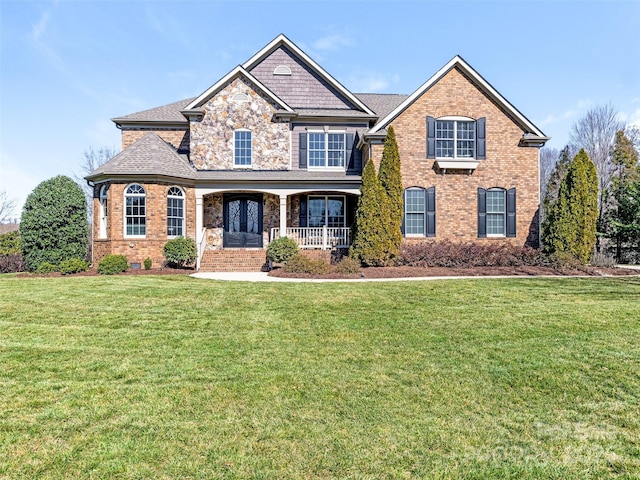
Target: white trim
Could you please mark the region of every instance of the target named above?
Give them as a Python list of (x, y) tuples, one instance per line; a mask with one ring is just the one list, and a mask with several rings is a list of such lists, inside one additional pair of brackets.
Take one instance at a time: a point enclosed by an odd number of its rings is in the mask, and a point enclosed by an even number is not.
[[(475, 160), (477, 151), (477, 121), (466, 117), (457, 117), (452, 116), (448, 117), (435, 118), (435, 144), (436, 160), (453, 161), (465, 161), (470, 162)], [(458, 127), (459, 123), (473, 123), (473, 156), (458, 156)], [(438, 122), (453, 122), (453, 139), (439, 138), (438, 135)], [(445, 141), (449, 140), (453, 142), (453, 156), (449, 157), (437, 156), (438, 146), (438, 140)], [(461, 167), (464, 168), (471, 168), (469, 167)], [(469, 141), (468, 139), (462, 141)]]
[(108, 204), (108, 200), (107, 185), (103, 184), (100, 188), (99, 195), (99, 239), (107, 239), (107, 226)]
[(352, 93), (343, 86), (334, 78), (314, 61), (282, 33), (273, 40), (241, 66), (247, 70), (251, 70), (254, 66), (280, 46), (284, 45), (289, 49), (310, 67), (316, 71), (320, 77), (325, 79), (328, 83), (334, 87), (354, 104), (368, 114), (375, 116), (375, 112), (372, 111)]
[[(337, 130), (333, 130), (328, 126), (324, 126), (322, 130), (316, 127), (306, 128), (307, 134), (307, 170), (312, 171), (344, 171), (347, 167), (346, 151), (347, 133), (345, 129)], [(310, 134), (323, 134), (325, 137), (325, 166), (312, 166), (310, 160)], [(331, 134), (343, 134), (343, 166), (328, 166), (327, 164), (329, 159), (328, 156), (329, 148), (328, 135)]]
[(293, 110), (282, 100), (272, 92), (257, 79), (241, 66), (238, 66), (232, 70), (226, 75), (195, 99), (191, 103), (185, 107), (184, 111), (194, 109), (202, 105), (229, 82), (236, 77), (240, 75), (243, 76), (266, 94), (269, 98), (289, 112), (293, 112)]
[(245, 93), (239, 92), (234, 95), (231, 99), (232, 102), (241, 103), (246, 103), (250, 101), (250, 100), (249, 96)]
[(371, 134), (383, 129), (427, 90), (441, 79), (451, 70), (456, 67), (460, 68), (466, 74), (491, 98), (511, 114), (523, 130), (529, 131), (540, 137), (547, 138), (541, 130), (540, 130), (521, 113), (510, 103), (461, 57), (457, 55), (431, 77), (398, 106), (386, 116), (382, 119), (367, 133)]
[(278, 65), (274, 70), (273, 75), (285, 76), (289, 76), (293, 74), (290, 68), (286, 65)]
[(466, 161), (462, 160), (456, 160), (448, 158), (443, 158), (441, 159), (436, 159), (437, 164), (440, 169), (466, 169), (468, 170), (477, 168), (480, 162), (473, 160)]

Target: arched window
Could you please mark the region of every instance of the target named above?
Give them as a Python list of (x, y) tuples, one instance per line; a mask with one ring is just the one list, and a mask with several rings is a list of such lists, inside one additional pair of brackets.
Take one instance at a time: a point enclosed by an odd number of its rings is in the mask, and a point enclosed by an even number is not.
[(108, 206), (107, 185), (101, 185), (99, 193), (99, 238), (103, 239), (107, 238), (107, 226)]
[(182, 189), (174, 186), (169, 188), (167, 198), (167, 237), (173, 237), (184, 236), (184, 193)]
[(289, 76), (292, 74), (291, 70), (288, 66), (284, 65), (278, 65), (274, 70), (273, 74), (276, 75), (284, 75)]
[(125, 191), (125, 237), (144, 237), (146, 234), (146, 193), (144, 188), (138, 184), (130, 184)]

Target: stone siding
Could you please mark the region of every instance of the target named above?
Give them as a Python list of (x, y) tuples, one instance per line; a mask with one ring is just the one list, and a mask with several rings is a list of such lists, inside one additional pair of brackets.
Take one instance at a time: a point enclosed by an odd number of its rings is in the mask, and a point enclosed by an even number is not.
[[(190, 158), (196, 168), (202, 170), (230, 170), (235, 168), (234, 163), (234, 131), (238, 129), (249, 129), (252, 133), (252, 165), (243, 168), (258, 170), (285, 170), (289, 168), (290, 158), (290, 138), (288, 123), (274, 123), (271, 118), (278, 107), (262, 96), (249, 84), (237, 77), (223, 88), (202, 107), (205, 113), (201, 120), (191, 120)], [(239, 94), (246, 94), (250, 101), (237, 101), (233, 98)]]
[[(478, 89), (458, 69), (453, 69), (419, 98), (391, 123), (395, 131), (401, 159), (403, 184), (405, 188), (416, 186), (424, 188), (436, 187), (436, 240), (493, 242), (506, 240), (518, 245), (531, 244), (536, 245), (538, 237), (538, 213), (539, 197), (538, 148), (518, 146), (524, 131)], [(440, 173), (433, 159), (426, 159), (426, 119), (428, 115), (436, 118), (444, 116), (462, 116), (476, 119), (486, 116), (486, 160), (481, 160), (476, 170), (469, 174), (465, 171)], [(486, 188), (498, 187), (506, 189), (516, 187), (517, 221), (515, 238), (477, 238), (477, 187)], [(382, 155), (383, 144), (371, 145), (373, 159), (378, 166)]]
[[(154, 267), (160, 266), (164, 262), (163, 249), (164, 245), (169, 239), (167, 235), (167, 192), (171, 184), (140, 183), (146, 190), (146, 236), (142, 238), (125, 238), (124, 233), (124, 189), (131, 183), (111, 183), (107, 192), (107, 239), (99, 239), (100, 218), (99, 193), (100, 184), (95, 186), (93, 205), (94, 211), (93, 240), (93, 262), (96, 266), (100, 259), (109, 254), (125, 255), (129, 263), (138, 263), (142, 264), (145, 258), (151, 258)], [(185, 193), (185, 232), (187, 236), (195, 239), (195, 188), (181, 186)]]

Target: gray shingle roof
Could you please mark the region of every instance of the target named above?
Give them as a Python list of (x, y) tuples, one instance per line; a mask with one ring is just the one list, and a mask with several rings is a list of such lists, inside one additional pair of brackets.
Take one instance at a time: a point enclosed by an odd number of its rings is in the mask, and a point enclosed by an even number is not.
[(359, 183), (361, 178), (359, 175), (352, 175), (345, 172), (330, 172), (299, 170), (262, 171), (256, 170), (210, 170), (208, 171), (196, 171), (196, 178), (199, 180), (224, 181), (260, 181), (269, 182), (276, 181), (317, 182), (346, 181)]
[(402, 94), (383, 94), (361, 93), (354, 94), (381, 118), (383, 118), (392, 111), (406, 99), (410, 95)]
[(183, 178), (195, 178), (195, 171), (189, 164), (185, 157), (180, 155), (168, 144), (153, 132), (149, 132), (129, 147), (89, 174), (86, 178), (90, 180), (105, 175), (156, 175)]
[(118, 123), (130, 121), (143, 121), (181, 123), (189, 124), (187, 120), (180, 112), (185, 109), (185, 107), (195, 99), (195, 97), (187, 99), (135, 113), (130, 114), (120, 117), (113, 118), (112, 121)]
[(335, 117), (356, 118), (363, 117), (361, 118), (366, 119), (373, 118), (369, 114), (361, 111), (348, 109), (294, 109), (300, 115), (307, 116), (330, 117)]

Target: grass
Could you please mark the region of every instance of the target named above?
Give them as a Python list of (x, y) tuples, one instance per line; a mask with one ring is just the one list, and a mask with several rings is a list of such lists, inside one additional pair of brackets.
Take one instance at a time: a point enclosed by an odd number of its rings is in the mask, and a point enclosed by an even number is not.
[(638, 478), (640, 470), (640, 278), (480, 280), (345, 284), (211, 282), (180, 276), (101, 277), (24, 279), (3, 275), (0, 284), (0, 478), (256, 478), (334, 478), (373, 479), (396, 478), (554, 478), (563, 479)]

